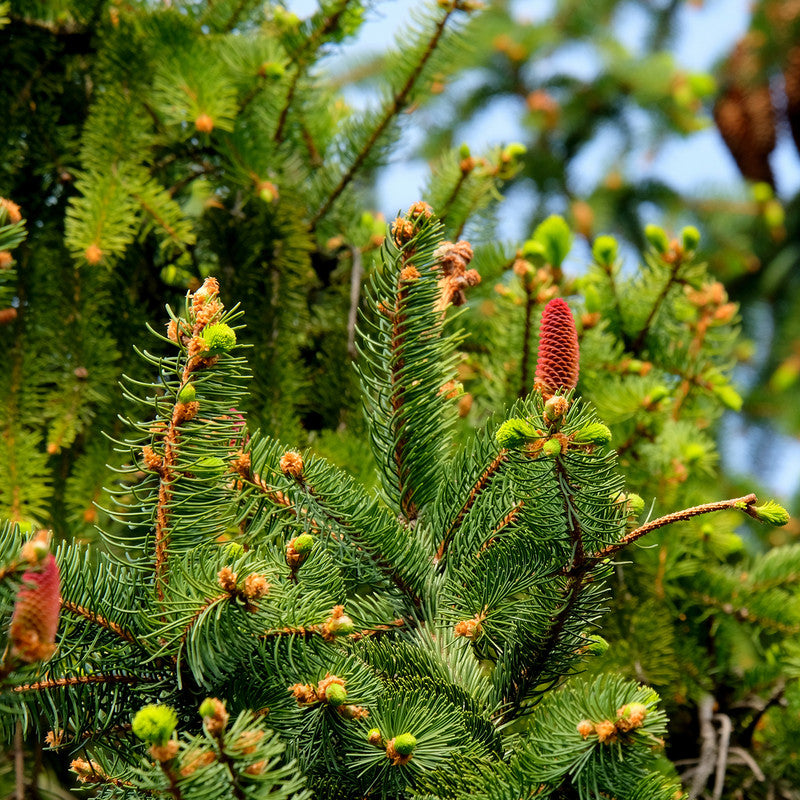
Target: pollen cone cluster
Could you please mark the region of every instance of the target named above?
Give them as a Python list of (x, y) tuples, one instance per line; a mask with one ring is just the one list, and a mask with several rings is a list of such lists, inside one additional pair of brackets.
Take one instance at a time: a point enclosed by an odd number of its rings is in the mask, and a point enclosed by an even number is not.
[(54, 556), (48, 553), (42, 561), (40, 569), (26, 571), (23, 576), (23, 584), (17, 595), (10, 631), (12, 653), (24, 662), (29, 663), (50, 658), (55, 648), (55, 637), (58, 626), (60, 603), (60, 575)]
[(534, 387), (539, 390), (546, 400), (562, 389), (568, 390), (576, 387), (579, 373), (579, 346), (573, 316), (566, 302), (560, 298), (555, 298), (548, 303), (542, 314), (540, 329), (540, 337)]

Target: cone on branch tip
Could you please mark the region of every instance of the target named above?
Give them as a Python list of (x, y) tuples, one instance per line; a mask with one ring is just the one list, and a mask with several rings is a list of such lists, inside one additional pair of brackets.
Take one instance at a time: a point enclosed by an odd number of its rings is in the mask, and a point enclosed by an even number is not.
[(579, 348), (574, 319), (567, 303), (562, 298), (555, 298), (548, 303), (543, 312), (540, 327), (540, 337), (534, 387), (546, 400), (561, 390), (570, 390), (577, 386), (579, 371)]
[(55, 650), (55, 638), (58, 627), (60, 604), (60, 573), (54, 557), (49, 550), (44, 532), (24, 546), (22, 555), (32, 566), (22, 575), (22, 585), (17, 594), (9, 633), (11, 655), (25, 663), (31, 663), (49, 658)]

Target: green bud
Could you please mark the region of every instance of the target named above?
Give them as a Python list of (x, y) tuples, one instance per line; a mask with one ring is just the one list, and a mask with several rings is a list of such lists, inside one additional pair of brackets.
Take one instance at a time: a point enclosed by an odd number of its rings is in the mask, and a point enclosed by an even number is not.
[(405, 733), (394, 737), (394, 747), (398, 754), (405, 756), (411, 755), (417, 745), (416, 737), (409, 733)]
[(598, 635), (591, 635), (586, 638), (586, 643), (583, 648), (583, 653), (587, 655), (599, 656), (607, 652), (610, 646), (607, 640)]
[(517, 448), (522, 446), (539, 435), (534, 427), (525, 420), (517, 418), (512, 418), (501, 425), (496, 432), (495, 437), (497, 442), (501, 447), (508, 448)]
[(506, 145), (501, 154), (501, 158), (505, 161), (512, 160), (524, 156), (527, 151), (526, 145), (518, 142), (513, 142)]
[(785, 219), (785, 212), (780, 202), (774, 199), (767, 202), (763, 210), (764, 220), (769, 228), (777, 228), (783, 226)]
[(771, 185), (765, 182), (758, 182), (753, 185), (751, 190), (753, 198), (758, 204), (764, 204), (773, 198), (773, 191)]
[(214, 356), (229, 352), (236, 345), (236, 336), (235, 332), (231, 327), (224, 323), (217, 323), (206, 326), (201, 333), (201, 337), (205, 344), (206, 348), (204, 352), (204, 356)]
[(554, 395), (545, 402), (544, 409), (544, 416), (547, 422), (551, 423), (551, 427), (558, 427), (569, 409), (569, 402), (563, 395)]
[(538, 225), (534, 233), (534, 239), (540, 242), (545, 248), (547, 262), (554, 267), (560, 267), (570, 250), (572, 243), (572, 233), (565, 219), (558, 215), (552, 215)]
[(682, 456), (684, 463), (691, 465), (696, 463), (704, 457), (706, 453), (706, 449), (702, 444), (695, 442), (689, 442), (683, 449)]
[(548, 439), (543, 445), (542, 450), (545, 455), (552, 457), (558, 456), (561, 452), (561, 444), (558, 439), (552, 438), (554, 439)]
[(602, 445), (611, 441), (612, 435), (610, 430), (606, 425), (596, 422), (588, 425), (573, 434), (574, 441), (581, 443), (586, 443)]
[(774, 501), (770, 500), (760, 506), (750, 506), (749, 511), (758, 519), (762, 522), (775, 526), (781, 526), (786, 525), (789, 521), (790, 517), (787, 511), (780, 505)]
[(702, 73), (693, 73), (688, 76), (688, 83), (693, 93), (696, 97), (701, 98), (713, 95), (716, 91), (717, 86), (716, 81), (712, 75), (708, 73), (700, 72)]
[(592, 254), (597, 263), (602, 266), (612, 266), (618, 257), (618, 244), (615, 238), (609, 235), (603, 235), (597, 237), (593, 243)]
[(196, 398), (196, 389), (193, 383), (187, 383), (179, 391), (177, 398), (179, 403), (187, 403), (194, 402)]
[(307, 533), (294, 537), (293, 548), (296, 553), (300, 555), (305, 555), (311, 552), (314, 546), (315, 540), (313, 535)]
[(135, 714), (132, 721), (132, 731), (138, 738), (151, 744), (162, 745), (169, 740), (177, 725), (177, 714), (171, 707), (164, 705), (146, 705)]
[(645, 507), (645, 503), (642, 497), (635, 493), (627, 493), (624, 497), (627, 503), (628, 510), (629, 514), (637, 518), (641, 515)]
[(231, 558), (237, 558), (245, 553), (244, 547), (238, 542), (231, 542), (226, 545), (225, 551), (227, 555)]
[(681, 235), (682, 239), (682, 246), (685, 251), (695, 251), (699, 245), (700, 237), (700, 231), (694, 226), (686, 226), (682, 231)]
[(208, 717), (213, 716), (217, 713), (218, 703), (214, 698), (206, 698), (200, 705), (198, 710), (200, 715), (204, 717)]
[(279, 63), (266, 61), (261, 64), (257, 73), (262, 77), (269, 78), (281, 78), (285, 73), (285, 69), (283, 65)]
[(523, 243), (521, 250), (523, 258), (532, 262), (537, 265), (541, 265), (545, 263), (547, 259), (547, 252), (545, 246), (540, 242), (534, 239), (528, 239)]
[(227, 471), (227, 463), (222, 459), (215, 456), (206, 456), (196, 461), (192, 466), (190, 470), (197, 478), (211, 479), (219, 477)]
[(650, 392), (648, 396), (649, 402), (651, 404), (655, 404), (667, 397), (669, 397), (670, 393), (669, 389), (665, 386), (661, 385), (656, 385)]
[(470, 148), (466, 143), (462, 143), (459, 149), (459, 158), (463, 160), (469, 158), (471, 154)]
[(352, 634), (355, 629), (354, 621), (348, 616), (343, 614), (332, 620), (328, 625), (329, 631), (335, 635), (340, 635), (344, 636)]
[(341, 684), (331, 683), (325, 691), (326, 700), (329, 704), (335, 706), (339, 706), (344, 704), (347, 698), (347, 693), (345, 688)]
[(735, 389), (728, 384), (714, 385), (712, 391), (725, 406), (735, 411), (741, 410), (743, 401), (741, 397)]
[(645, 237), (653, 249), (660, 254), (668, 252), (669, 248), (669, 241), (666, 232), (659, 226), (652, 224), (648, 224), (644, 230)]

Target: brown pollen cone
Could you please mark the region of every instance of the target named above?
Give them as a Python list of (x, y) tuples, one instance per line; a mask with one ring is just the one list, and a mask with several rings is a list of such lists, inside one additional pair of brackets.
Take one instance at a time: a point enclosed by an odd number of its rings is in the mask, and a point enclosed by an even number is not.
[(559, 389), (573, 389), (577, 385), (579, 373), (579, 348), (574, 319), (567, 303), (562, 298), (555, 298), (548, 303), (543, 312), (540, 327), (540, 337), (534, 387), (540, 391), (543, 397), (547, 399), (557, 393)]

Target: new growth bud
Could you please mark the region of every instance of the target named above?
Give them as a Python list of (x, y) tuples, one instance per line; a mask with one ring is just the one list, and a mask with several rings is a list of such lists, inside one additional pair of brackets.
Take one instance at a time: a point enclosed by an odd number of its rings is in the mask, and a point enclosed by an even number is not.
[(495, 434), (495, 439), (500, 446), (506, 448), (516, 448), (520, 447), (529, 441), (538, 437), (541, 433), (524, 419), (516, 418), (512, 418), (503, 423), (498, 429)]
[(177, 725), (177, 714), (171, 707), (164, 705), (146, 705), (135, 714), (132, 721), (132, 731), (140, 739), (153, 745), (164, 745), (171, 737)]
[(228, 352), (232, 350), (236, 343), (236, 333), (231, 327), (224, 323), (217, 323), (206, 326), (203, 330), (201, 334), (204, 346), (203, 357), (217, 356)]

